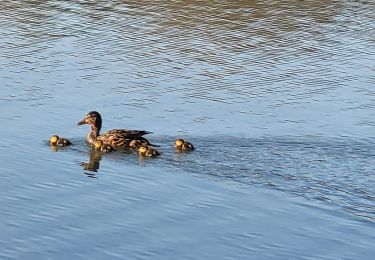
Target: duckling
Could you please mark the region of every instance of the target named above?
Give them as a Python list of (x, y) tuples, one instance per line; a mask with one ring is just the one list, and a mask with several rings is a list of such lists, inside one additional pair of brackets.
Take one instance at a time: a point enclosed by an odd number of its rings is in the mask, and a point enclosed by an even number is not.
[(156, 150), (150, 147), (146, 146), (140, 146), (138, 150), (138, 154), (141, 156), (150, 157), (155, 157), (160, 155), (160, 153)]
[(56, 146), (63, 147), (68, 146), (72, 144), (69, 140), (65, 138), (61, 138), (57, 135), (52, 135), (49, 141), (49, 144), (52, 146)]
[(90, 131), (87, 136), (87, 140), (89, 144), (94, 144), (95, 140), (101, 140), (105, 144), (109, 145), (115, 149), (120, 149), (129, 148), (130, 142), (134, 140), (138, 140), (144, 144), (151, 145), (147, 139), (142, 136), (152, 132), (141, 130), (117, 129), (110, 130), (100, 135), (100, 131), (102, 126), (102, 119), (100, 114), (96, 111), (92, 111), (86, 114), (85, 118), (78, 122), (78, 125), (86, 124), (90, 125)]
[(94, 143), (94, 146), (97, 151), (100, 151), (104, 153), (110, 152), (114, 150), (111, 146), (103, 143), (104, 142), (100, 140), (96, 140)]
[(183, 152), (190, 151), (194, 150), (196, 148), (192, 145), (193, 144), (182, 139), (177, 139), (175, 142), (175, 146), (176, 150)]

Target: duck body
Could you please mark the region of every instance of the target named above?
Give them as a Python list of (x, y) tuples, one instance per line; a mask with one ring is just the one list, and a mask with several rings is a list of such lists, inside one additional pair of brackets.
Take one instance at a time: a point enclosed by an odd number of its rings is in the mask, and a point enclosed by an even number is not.
[(96, 140), (100, 140), (105, 144), (110, 146), (116, 150), (122, 149), (130, 147), (130, 143), (134, 140), (138, 140), (142, 143), (149, 145), (149, 141), (142, 136), (152, 132), (142, 130), (116, 129), (110, 130), (100, 135), (100, 132), (102, 124), (102, 119), (100, 114), (95, 111), (90, 111), (85, 117), (85, 118), (78, 122), (78, 125), (86, 124), (90, 125), (90, 131), (87, 137), (87, 142), (93, 145)]
[(130, 147), (132, 148), (132, 146), (135, 148), (143, 144), (150, 145), (150, 142), (145, 138), (141, 136), (151, 133), (147, 131), (136, 130), (120, 129), (114, 129), (106, 132), (96, 137), (96, 140), (100, 140), (105, 144), (107, 144), (113, 147), (125, 148)]
[(68, 146), (72, 144), (68, 139), (59, 137), (58, 135), (54, 135), (50, 137), (49, 143), (52, 147), (53, 146), (63, 147)]
[(175, 142), (175, 146), (176, 150), (180, 152), (184, 152), (193, 151), (195, 148), (192, 143), (188, 142), (183, 139), (177, 139)]

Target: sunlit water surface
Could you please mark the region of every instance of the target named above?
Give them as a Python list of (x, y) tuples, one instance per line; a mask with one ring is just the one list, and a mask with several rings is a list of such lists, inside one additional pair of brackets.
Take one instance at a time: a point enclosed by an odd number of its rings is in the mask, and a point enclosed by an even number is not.
[[(356, 259), (372, 259), (375, 254), (375, 119), (375, 4), (370, 1), (139, 1), (0, 1), (0, 64), (1, 70), (0, 127), (0, 259)], [(85, 143), (86, 127), (76, 127), (76, 123), (90, 110), (98, 110), (103, 116), (104, 130), (118, 127), (144, 129), (155, 132), (148, 139), (159, 145), (162, 156), (157, 159), (140, 159), (135, 154), (115, 153), (103, 155), (92, 151)], [(73, 140), (74, 146), (56, 151), (46, 144), (51, 134), (59, 134)], [(187, 138), (197, 146), (196, 151), (186, 154), (175, 153), (171, 143), (178, 137)]]

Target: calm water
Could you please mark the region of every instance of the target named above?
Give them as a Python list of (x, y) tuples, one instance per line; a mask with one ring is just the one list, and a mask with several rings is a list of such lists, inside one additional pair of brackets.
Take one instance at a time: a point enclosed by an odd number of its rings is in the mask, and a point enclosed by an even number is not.
[[(0, 259), (356, 259), (372, 259), (375, 254), (375, 21), (375, 4), (370, 1), (212, 1), (0, 1), (0, 65), (1, 69), (0, 102)], [(152, 130), (149, 140), (160, 145), (162, 156), (154, 160), (139, 160), (135, 154), (116, 153), (103, 155), (91, 152), (84, 139), (88, 129), (75, 125), (89, 110), (99, 110), (104, 118), (104, 130), (119, 127)], [(48, 147), (47, 140), (54, 133), (70, 138), (76, 145), (55, 152)], [(175, 154), (171, 144), (176, 137), (188, 138), (198, 149), (191, 154)]]

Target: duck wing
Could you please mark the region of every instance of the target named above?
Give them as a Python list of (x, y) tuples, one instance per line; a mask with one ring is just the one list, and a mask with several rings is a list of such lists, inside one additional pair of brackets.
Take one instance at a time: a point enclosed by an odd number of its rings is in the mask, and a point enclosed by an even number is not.
[(97, 137), (97, 139), (102, 141), (105, 144), (107, 144), (113, 147), (128, 147), (130, 142), (133, 140), (139, 140), (148, 142), (148, 140), (141, 136), (152, 133), (151, 132), (142, 130), (114, 129), (108, 131)]

